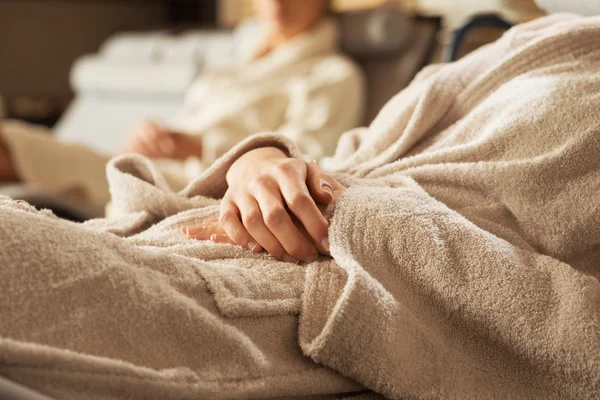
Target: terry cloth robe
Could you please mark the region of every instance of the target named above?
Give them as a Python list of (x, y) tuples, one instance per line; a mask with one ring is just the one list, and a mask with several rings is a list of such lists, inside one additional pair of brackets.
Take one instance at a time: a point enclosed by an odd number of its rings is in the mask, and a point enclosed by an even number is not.
[(78, 224), (56, 219), (25, 204), (2, 200), (0, 234), (0, 374), (62, 399), (92, 398), (167, 399), (227, 398), (342, 397), (365, 390), (364, 396), (408, 399), (597, 399), (600, 392), (600, 68), (600, 19), (557, 15), (516, 27), (494, 43), (453, 64), (426, 69), (384, 108), (371, 126), (345, 134), (328, 170), (348, 188), (337, 201), (329, 231), (332, 256), (307, 265), (285, 264), (235, 246), (186, 239), (179, 228), (215, 216), (227, 186), (224, 173), (241, 154), (258, 147), (276, 146), (296, 157), (303, 156), (290, 140), (278, 135), (257, 135), (236, 146), (180, 194), (169, 189), (155, 164), (139, 156), (117, 157), (107, 168), (117, 216)]
[[(340, 134), (361, 124), (363, 114), (364, 78), (358, 66), (337, 51), (337, 25), (331, 20), (325, 20), (312, 29), (257, 59), (243, 59), (240, 66), (205, 72), (190, 88), (183, 108), (168, 126), (173, 129), (199, 138), (204, 146), (201, 160), (193, 157), (183, 162), (163, 159), (159, 163), (171, 186), (177, 190), (181, 189), (220, 156), (240, 141), (257, 132), (276, 131), (291, 139), (312, 159), (333, 155)], [(22, 181), (83, 203), (102, 206), (108, 202), (109, 195), (104, 169), (109, 158), (76, 145), (71, 145), (52, 139), (45, 130), (21, 123), (5, 122), (0, 129), (3, 140), (10, 150), (15, 167)], [(260, 49), (260, 43), (250, 40), (246, 45), (250, 48)]]

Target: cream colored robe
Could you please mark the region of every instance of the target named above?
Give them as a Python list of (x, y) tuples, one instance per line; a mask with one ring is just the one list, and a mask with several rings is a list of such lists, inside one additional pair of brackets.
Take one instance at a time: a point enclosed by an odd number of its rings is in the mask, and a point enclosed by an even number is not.
[(294, 39), (261, 58), (244, 62), (238, 67), (207, 72), (189, 90), (185, 105), (170, 125), (173, 129), (200, 135), (207, 146), (202, 158), (209, 164), (242, 140), (255, 133), (269, 131), (275, 131), (293, 140), (304, 153), (314, 160), (334, 153), (340, 134), (360, 125), (363, 117), (364, 87), (362, 73), (357, 66), (346, 57), (337, 53), (338, 34), (336, 24), (331, 20), (325, 20), (310, 31)]
[(256, 147), (277, 146), (296, 156), (302, 156), (288, 139), (272, 135), (256, 136), (235, 147), (181, 193), (171, 192), (155, 165), (139, 156), (114, 159), (107, 168), (117, 216), (80, 224), (66, 222), (7, 199), (0, 200), (0, 294), (0, 374), (61, 398), (130, 399), (267, 398), (332, 394), (338, 397), (364, 389), (388, 398), (443, 399), (597, 399), (600, 392), (600, 68), (600, 18), (585, 19), (563, 15), (550, 17), (515, 28), (498, 41), (453, 64), (429, 68), (384, 108), (370, 127), (346, 133), (329, 165), (333, 174), (349, 188), (338, 201), (329, 231), (333, 258), (302, 266), (289, 265), (235, 246), (187, 240), (178, 228), (214, 216), (227, 186), (223, 175), (238, 156)]
[[(337, 25), (331, 20), (325, 20), (314, 28), (256, 60), (243, 59), (240, 66), (205, 72), (190, 89), (183, 108), (169, 125), (172, 129), (200, 137), (203, 144), (202, 160), (191, 158), (185, 162), (162, 160), (160, 164), (171, 186), (179, 190), (215, 160), (240, 141), (257, 132), (276, 131), (293, 140), (309, 158), (316, 159), (333, 154), (340, 135), (345, 131), (360, 125), (363, 116), (364, 86), (362, 72), (352, 61), (337, 52)], [(47, 132), (31, 126), (13, 123), (4, 123), (3, 139), (10, 149), (17, 169), (22, 180), (52, 192), (84, 203), (102, 206), (110, 199), (103, 171), (108, 158), (85, 149), (43, 137)], [(248, 41), (249, 57), (260, 44)]]

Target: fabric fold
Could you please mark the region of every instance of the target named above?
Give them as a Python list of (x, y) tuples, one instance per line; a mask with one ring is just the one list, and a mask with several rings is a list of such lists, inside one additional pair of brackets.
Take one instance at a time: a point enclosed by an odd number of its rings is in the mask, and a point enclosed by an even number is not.
[[(0, 294), (0, 373), (42, 391), (68, 398), (88, 397), (109, 398), (125, 393), (142, 398), (267, 398), (313, 396), (372, 396), (368, 391), (390, 398), (461, 399), (597, 399), (600, 388), (600, 104), (600, 19), (560, 15), (517, 26), (498, 41), (452, 64), (429, 68), (384, 108), (370, 127), (349, 132), (327, 169), (348, 187), (337, 200), (329, 232), (332, 258), (301, 266), (291, 266), (235, 246), (188, 240), (179, 228), (216, 216), (227, 186), (226, 171), (238, 157), (257, 147), (276, 146), (295, 158), (302, 156), (288, 140), (269, 134), (258, 135), (238, 145), (180, 193), (169, 190), (150, 162), (137, 156), (112, 160), (108, 173), (119, 218), (77, 225), (0, 197)], [(162, 379), (144, 387), (131, 382), (119, 367), (111, 379), (92, 380), (72, 369), (58, 376), (52, 367), (80, 360), (73, 352), (85, 356), (85, 371), (106, 371), (99, 359), (130, 365), (140, 374), (159, 374)]]

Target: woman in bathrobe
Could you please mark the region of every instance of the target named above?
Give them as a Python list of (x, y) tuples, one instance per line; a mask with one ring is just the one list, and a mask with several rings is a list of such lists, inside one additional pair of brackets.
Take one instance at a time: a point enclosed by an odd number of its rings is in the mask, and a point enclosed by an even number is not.
[[(329, 0), (255, 0), (255, 7), (262, 21), (261, 32), (245, 42), (239, 66), (205, 72), (190, 88), (183, 107), (170, 124), (163, 126), (153, 121), (143, 121), (133, 128), (123, 149), (122, 153), (135, 152), (159, 161), (172, 187), (180, 189), (232, 146), (255, 132), (276, 131), (290, 138), (313, 159), (332, 155), (340, 134), (360, 124), (363, 116), (364, 83), (362, 73), (352, 61), (337, 52), (337, 26), (329, 16)], [(90, 203), (104, 205), (108, 199), (104, 168), (107, 158), (83, 149), (50, 140), (45, 133), (27, 126), (8, 123), (0, 127), (0, 181), (21, 180), (68, 195), (77, 192), (76, 198)]]
[[(171, 192), (154, 163), (140, 156), (122, 156), (111, 161), (107, 169), (117, 213), (114, 218), (75, 224), (0, 197), (0, 374), (61, 398), (339, 398), (370, 390), (363, 398), (469, 399), (597, 399), (600, 392), (600, 36), (600, 17), (585, 18), (563, 13), (515, 27), (496, 42), (454, 63), (426, 68), (411, 85), (389, 102), (370, 126), (345, 133), (324, 172), (316, 163), (307, 162), (291, 140), (276, 134), (256, 135), (238, 144), (181, 193)], [(332, 257), (317, 257), (317, 250)]]

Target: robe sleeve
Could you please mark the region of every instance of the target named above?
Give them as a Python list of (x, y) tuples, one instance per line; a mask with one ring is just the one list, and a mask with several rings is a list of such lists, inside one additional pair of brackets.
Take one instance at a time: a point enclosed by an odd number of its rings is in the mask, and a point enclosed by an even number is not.
[[(600, 392), (600, 282), (598, 278), (562, 261), (504, 240), (479, 227), (435, 199), (415, 185), (382, 188), (357, 185), (347, 190), (338, 201), (330, 230), (332, 255), (349, 277), (330, 308), (316, 303), (303, 311), (301, 323), (301, 345), (308, 355), (390, 398), (471, 398), (476, 392), (479, 398), (592, 398)], [(305, 298), (331, 298), (326, 276), (317, 276)]]
[(184, 109), (171, 126), (173, 130), (187, 132), (201, 142), (203, 147), (201, 158), (203, 164), (210, 165), (239, 142), (254, 134), (262, 132), (276, 132), (294, 141), (310, 159), (317, 159), (327, 155), (332, 155), (336, 148), (337, 141), (342, 133), (357, 126), (362, 122), (365, 96), (364, 79), (358, 67), (344, 59), (332, 56), (315, 65), (314, 69), (307, 75), (302, 77), (291, 77), (287, 83), (268, 95), (258, 95), (243, 107), (230, 114), (225, 114), (198, 132), (194, 132), (189, 129), (190, 123), (180, 122), (194, 114), (194, 108)]
[(281, 126), (277, 127), (277, 132), (287, 137), (295, 142), (308, 159), (320, 159), (327, 156), (332, 156), (336, 149), (337, 144), (341, 134), (360, 125), (363, 121), (365, 97), (365, 82), (362, 73), (352, 64), (344, 60), (333, 58), (316, 67), (310, 79), (299, 80), (295, 83), (290, 84), (290, 96), (285, 118)]

